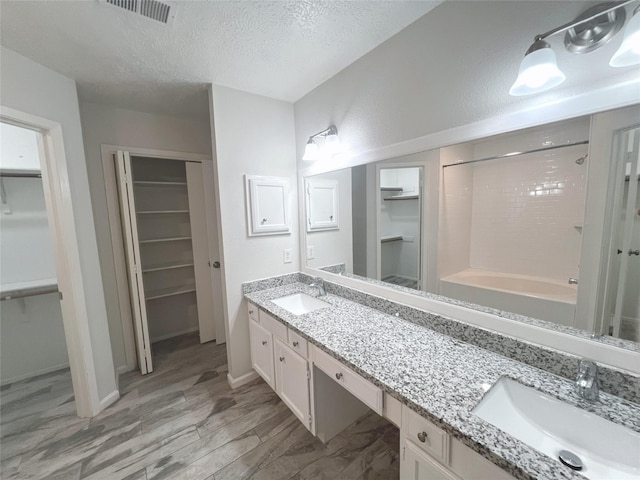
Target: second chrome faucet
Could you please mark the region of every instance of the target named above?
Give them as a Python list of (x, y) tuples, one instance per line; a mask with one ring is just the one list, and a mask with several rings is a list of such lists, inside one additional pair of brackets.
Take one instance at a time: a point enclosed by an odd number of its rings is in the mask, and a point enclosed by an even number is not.
[(597, 366), (595, 362), (583, 358), (580, 362), (575, 384), (575, 390), (579, 397), (591, 402), (596, 402), (599, 398), (599, 389), (597, 373)]

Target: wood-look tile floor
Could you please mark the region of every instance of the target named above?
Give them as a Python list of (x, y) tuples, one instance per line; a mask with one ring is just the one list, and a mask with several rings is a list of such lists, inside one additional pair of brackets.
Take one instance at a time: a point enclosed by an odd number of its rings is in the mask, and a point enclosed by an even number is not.
[(230, 389), (226, 380), (226, 350), (224, 345), (199, 344), (196, 333), (154, 344), (154, 373), (144, 376), (134, 371), (120, 377), (121, 399), (92, 420), (76, 417), (69, 371), (60, 371), (2, 387), (0, 401), (0, 478), (63, 480), (90, 479), (129, 480), (184, 479), (222, 480), (339, 479), (347, 480), (368, 479), (390, 480), (399, 478), (399, 434), (397, 428), (373, 413), (363, 417), (325, 445), (307, 431), (277, 396), (261, 379), (235, 390)]

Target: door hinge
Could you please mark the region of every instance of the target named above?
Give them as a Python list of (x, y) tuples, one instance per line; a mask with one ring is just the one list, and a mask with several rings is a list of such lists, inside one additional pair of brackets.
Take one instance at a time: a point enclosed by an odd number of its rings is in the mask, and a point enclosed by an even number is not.
[(310, 371), (311, 370), (307, 369), (307, 379), (310, 379)]
[(403, 445), (402, 454), (402, 460), (405, 460), (405, 448)]

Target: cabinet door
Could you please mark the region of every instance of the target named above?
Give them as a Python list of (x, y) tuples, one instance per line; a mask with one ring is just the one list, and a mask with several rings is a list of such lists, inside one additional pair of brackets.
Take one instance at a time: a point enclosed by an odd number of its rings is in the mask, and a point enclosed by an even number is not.
[(272, 389), (275, 389), (274, 364), (273, 357), (273, 337), (271, 333), (266, 330), (260, 325), (251, 319), (249, 322), (250, 330), (250, 346), (252, 365), (254, 369), (266, 382)]
[(317, 180), (307, 180), (305, 186), (306, 190), (307, 222), (307, 231), (339, 229), (339, 216), (338, 180), (332, 180), (321, 181)]
[(195, 162), (185, 162), (188, 191), (189, 215), (192, 239), (196, 294), (200, 341), (202, 343), (208, 342), (216, 338), (216, 331), (214, 321), (213, 290), (211, 280), (209, 247), (207, 235), (207, 224), (205, 210), (205, 203), (202, 164)]
[(275, 359), (276, 391), (284, 402), (301, 421), (307, 429), (310, 429), (310, 423), (309, 414), (310, 410), (309, 401), (309, 394), (308, 361), (299, 355), (291, 349), (279, 339), (275, 338)]
[(131, 160), (128, 152), (118, 151), (115, 158), (118, 175), (117, 183), (120, 200), (121, 218), (123, 226), (131, 301), (134, 318), (135, 334), (139, 368), (143, 375), (153, 371), (145, 297), (145, 291), (142, 272), (142, 264), (140, 254), (135, 199), (133, 189), (133, 181)]
[(289, 182), (288, 178), (246, 175), (247, 212), (248, 216), (249, 236), (262, 235), (287, 234), (291, 232), (289, 208)]
[(402, 462), (400, 476), (401, 480), (459, 480), (456, 476), (434, 460), (424, 453), (410, 441), (404, 441)]

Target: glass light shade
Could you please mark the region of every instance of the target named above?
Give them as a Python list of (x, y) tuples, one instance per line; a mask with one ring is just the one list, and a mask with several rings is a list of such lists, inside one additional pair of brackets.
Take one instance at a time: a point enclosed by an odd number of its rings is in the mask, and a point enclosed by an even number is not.
[(636, 13), (631, 18), (625, 28), (623, 40), (621, 45), (611, 58), (609, 65), (613, 67), (625, 67), (640, 64), (640, 13)]
[(339, 152), (340, 148), (340, 142), (339, 138), (337, 134), (330, 134), (325, 137), (324, 149), (327, 153), (331, 155)]
[(317, 144), (313, 140), (309, 140), (306, 145), (304, 154), (302, 159), (305, 161), (316, 161), (319, 157), (319, 149)]
[(508, 93), (513, 96), (522, 96), (542, 92), (552, 88), (562, 83), (566, 78), (563, 72), (558, 68), (555, 53), (549, 46), (532, 51), (525, 56), (520, 66), (518, 77)]

